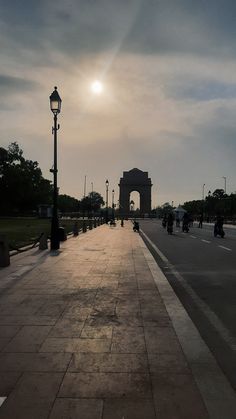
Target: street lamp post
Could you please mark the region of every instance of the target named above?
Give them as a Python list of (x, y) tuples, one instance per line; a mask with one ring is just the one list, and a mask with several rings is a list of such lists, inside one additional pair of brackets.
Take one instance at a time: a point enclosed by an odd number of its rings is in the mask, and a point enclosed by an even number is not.
[(226, 179), (228, 179), (224, 176), (222, 177), (224, 180), (224, 191), (226, 195)]
[(108, 192), (109, 182), (107, 179), (105, 183), (106, 185), (106, 223), (108, 223)]
[(115, 217), (114, 216), (114, 206), (115, 208), (114, 202), (114, 198), (115, 192), (113, 188), (112, 193), (112, 215), (113, 221)]
[(205, 182), (202, 187), (202, 199), (204, 202), (205, 196)]
[(54, 136), (54, 163), (53, 168), (49, 171), (53, 173), (53, 208), (51, 226), (51, 250), (56, 250), (60, 248), (59, 231), (58, 208), (58, 198), (57, 175), (58, 170), (57, 167), (57, 132), (60, 127), (57, 123), (57, 116), (61, 110), (61, 103), (62, 101), (59, 95), (56, 86), (53, 92), (50, 96), (50, 108), (54, 115), (54, 125), (52, 129), (52, 132)]

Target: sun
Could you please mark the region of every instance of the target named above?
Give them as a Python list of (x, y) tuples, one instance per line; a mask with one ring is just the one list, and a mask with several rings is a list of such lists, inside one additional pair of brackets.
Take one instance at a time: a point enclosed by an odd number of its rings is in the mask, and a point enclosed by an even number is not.
[(95, 95), (100, 95), (102, 93), (103, 89), (103, 85), (99, 80), (95, 80), (91, 85), (91, 89), (92, 93), (97, 94)]

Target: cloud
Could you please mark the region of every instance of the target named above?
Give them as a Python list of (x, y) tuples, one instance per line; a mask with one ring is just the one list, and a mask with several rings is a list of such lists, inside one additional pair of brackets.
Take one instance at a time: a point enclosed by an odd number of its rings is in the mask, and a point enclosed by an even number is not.
[(20, 92), (31, 91), (35, 90), (39, 88), (39, 83), (32, 80), (29, 80), (17, 77), (13, 77), (5, 75), (0, 75), (0, 92), (5, 95), (14, 94), (12, 93)]

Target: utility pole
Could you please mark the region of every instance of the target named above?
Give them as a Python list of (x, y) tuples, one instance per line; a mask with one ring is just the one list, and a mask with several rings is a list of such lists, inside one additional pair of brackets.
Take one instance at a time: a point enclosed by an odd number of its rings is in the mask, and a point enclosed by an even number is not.
[(86, 196), (86, 177), (87, 177), (85, 174), (84, 185), (84, 199)]
[(224, 180), (224, 191), (226, 195), (226, 179), (228, 179), (224, 176), (222, 177)]

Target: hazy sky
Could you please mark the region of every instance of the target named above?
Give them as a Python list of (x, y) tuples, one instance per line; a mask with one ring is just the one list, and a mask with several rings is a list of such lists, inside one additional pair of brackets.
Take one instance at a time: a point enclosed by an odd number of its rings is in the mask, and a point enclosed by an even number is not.
[[(38, 161), (45, 177), (51, 179), (50, 169), (53, 163), (53, 139), (51, 134), (52, 114), (49, 109), (49, 96), (56, 84), (63, 102), (59, 121), (61, 128), (58, 133), (59, 177), (60, 193), (66, 193), (79, 198), (83, 195), (84, 176), (87, 175), (87, 193), (91, 188), (92, 181), (95, 189), (105, 197), (105, 179), (109, 179), (110, 189), (114, 188), (118, 200), (118, 184), (123, 172), (135, 167), (148, 172), (153, 182), (153, 205), (174, 201), (176, 205), (188, 200), (201, 198), (203, 183), (206, 191), (224, 187), (223, 175), (227, 177), (227, 192), (236, 191), (236, 24), (236, 2), (228, 0), (61, 0), (52, 3), (47, 0), (0, 0), (0, 98), (0, 119), (1, 145), (6, 146), (13, 141), (18, 141), (26, 157)], [(90, 86), (95, 78), (104, 82), (104, 93), (98, 97), (91, 93)]]

